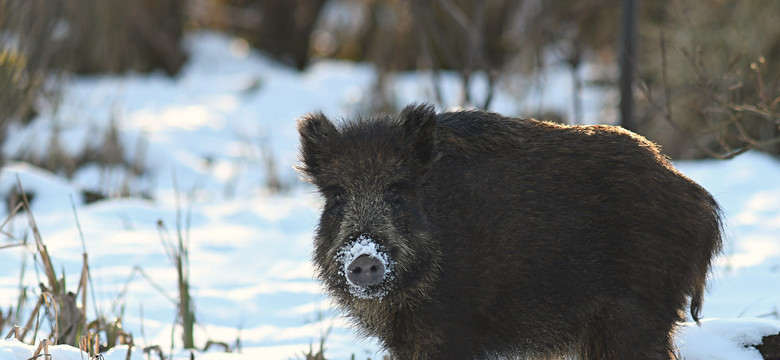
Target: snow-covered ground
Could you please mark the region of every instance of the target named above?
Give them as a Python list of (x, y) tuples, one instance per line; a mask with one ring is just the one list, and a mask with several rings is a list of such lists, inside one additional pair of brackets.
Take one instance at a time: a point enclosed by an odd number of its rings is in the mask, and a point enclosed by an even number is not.
[[(302, 74), (282, 66), (247, 48), (243, 42), (210, 32), (190, 36), (190, 61), (176, 79), (157, 74), (73, 78), (68, 84), (65, 98), (56, 111), (45, 112), (27, 127), (11, 127), (2, 152), (7, 155), (45, 153), (51, 145), (52, 134), (59, 132), (60, 151), (78, 153), (87, 145), (99, 146), (107, 129), (114, 125), (129, 160), (136, 160), (148, 170), (142, 177), (127, 176), (120, 168), (83, 167), (69, 180), (23, 163), (7, 163), (0, 174), (0, 194), (4, 196), (15, 186), (17, 175), (26, 191), (35, 193), (31, 210), (57, 269), (67, 274), (67, 284), (77, 284), (81, 268), (82, 245), (70, 201), (73, 196), (89, 259), (97, 304), (88, 303), (89, 318), (122, 316), (125, 329), (133, 333), (137, 345), (181, 346), (179, 333), (174, 334), (175, 305), (137, 273), (130, 281), (122, 309), (112, 305), (138, 265), (172, 297), (176, 296), (176, 275), (160, 237), (175, 238), (178, 214), (188, 222), (191, 289), (196, 306), (196, 345), (203, 346), (209, 340), (242, 343), (242, 354), (199, 353), (198, 359), (285, 359), (298, 357), (330, 329), (325, 355), (332, 359), (378, 357), (376, 342), (358, 339), (335, 311), (313, 276), (309, 256), (320, 203), (312, 188), (298, 181), (294, 169), (298, 142), (294, 119), (310, 111), (321, 111), (334, 118), (351, 116), (365, 108), (376, 78), (370, 65), (331, 61), (318, 62)], [(704, 306), (702, 326), (684, 324), (675, 338), (685, 359), (760, 359), (758, 352), (742, 345), (756, 343), (762, 336), (780, 332), (780, 160), (751, 151), (730, 161), (677, 162), (677, 167), (712, 192), (722, 204), (726, 218), (727, 244), (725, 254), (718, 259)], [(0, 309), (15, 305), (23, 263), (27, 265), (23, 282), (34, 293), (41, 276), (34, 269), (30, 248), (0, 248)], [(403, 74), (393, 83), (400, 103), (425, 100), (431, 93), (423, 74)], [(540, 103), (531, 96), (523, 102), (504, 92), (497, 94), (492, 110), (517, 116)], [(132, 194), (148, 193), (152, 199), (112, 199), (84, 205), (81, 189), (119, 191), (124, 185)], [(0, 340), (0, 360), (29, 359), (35, 348), (10, 340)], [(559, 87), (544, 103), (566, 111), (568, 86), (550, 75), (545, 93)], [(267, 159), (272, 157), (277, 176), (287, 190), (278, 195), (267, 192)], [(585, 93), (586, 120), (598, 117), (599, 94)], [(56, 360), (82, 359), (78, 351), (59, 345), (50, 349)], [(20, 237), (29, 229), (23, 214), (2, 229)], [(124, 359), (126, 349), (118, 347), (104, 355), (109, 360)], [(447, 95), (454, 104), (458, 91), (449, 91)], [(157, 222), (161, 220), (167, 230), (160, 235)], [(132, 359), (142, 359), (140, 351), (134, 351)], [(189, 358), (188, 353), (179, 351), (177, 358)]]

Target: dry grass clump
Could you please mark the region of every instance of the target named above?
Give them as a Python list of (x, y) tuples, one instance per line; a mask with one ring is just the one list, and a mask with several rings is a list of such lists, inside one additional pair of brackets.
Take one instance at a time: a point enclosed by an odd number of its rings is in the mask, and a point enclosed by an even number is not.
[[(39, 108), (44, 107), (55, 113), (61, 100), (60, 78), (67, 73), (117, 73), (131, 71), (147, 72), (160, 68), (172, 76), (177, 73), (187, 57), (182, 46), (185, 0), (131, 1), (78, 0), (70, 1), (27, 0), (0, 0), (0, 146), (5, 138), (8, 126), (15, 122), (27, 123), (37, 115)], [(55, 126), (47, 142), (49, 147), (45, 154), (10, 154), (14, 160), (24, 161), (70, 178), (79, 169), (89, 164), (97, 164), (107, 173), (118, 167), (123, 169), (124, 179), (112, 189), (91, 189), (88, 198), (94, 200), (109, 196), (147, 196), (132, 188), (132, 184), (144, 171), (140, 160), (144, 147), (139, 144), (135, 160), (130, 159), (120, 143), (116, 127), (108, 127), (101, 142), (86, 144), (79, 154), (70, 154), (62, 149), (59, 129)], [(4, 160), (0, 155), (0, 167)]]
[(14, 37), (14, 46), (31, 61), (32, 69), (53, 68), (81, 73), (118, 73), (130, 70), (144, 72), (160, 69), (171, 75), (176, 74), (187, 57), (182, 47), (185, 0), (125, 1), (81, 0), (63, 1), (35, 0), (7, 0), (0, 3), (1, 14), (13, 14), (13, 16), (0, 15), (0, 30), (4, 30), (4, 35)]
[[(88, 323), (87, 310), (88, 299), (87, 293), (90, 286), (90, 273), (86, 248), (82, 254), (83, 260), (82, 270), (75, 291), (66, 284), (65, 274), (57, 274), (47, 248), (42, 239), (29, 205), (29, 200), (20, 182), (17, 178), (19, 202), (11, 205), (12, 209), (7, 219), (0, 227), (0, 232), (12, 241), (0, 249), (20, 246), (29, 248), (32, 252), (36, 265), (44, 272), (45, 282), (39, 283), (39, 294), (36, 301), (29, 296), (36, 291), (24, 284), (24, 270), (27, 264), (22, 263), (20, 278), (19, 293), (16, 309), (10, 308), (5, 316), (0, 316), (0, 332), (10, 329), (6, 338), (13, 337), (22, 342), (34, 343), (41, 333), (45, 334), (37, 349), (38, 353), (48, 354), (48, 345), (66, 344), (80, 348), (92, 356), (118, 344), (133, 346), (132, 336), (122, 330), (121, 315), (109, 321), (104, 316)], [(21, 239), (2, 229), (16, 215), (27, 217), (29, 229)], [(28, 243), (28, 234), (32, 234), (32, 243)], [(24, 315), (29, 310), (29, 316)], [(24, 209), (24, 214), (19, 213)]]
[[(45, 282), (38, 284), (38, 290), (24, 283), (25, 260), (21, 265), (19, 296), (16, 307), (5, 311), (0, 308), (0, 333), (6, 333), (20, 341), (33, 344), (42, 334), (46, 340), (39, 343), (38, 351), (47, 355), (48, 345), (67, 344), (81, 349), (92, 358), (118, 345), (129, 345), (127, 356), (129, 360), (134, 344), (133, 335), (124, 330), (122, 323), (125, 296), (132, 278), (138, 273), (176, 306), (178, 324), (183, 332), (182, 347), (186, 349), (196, 349), (194, 342), (194, 331), (196, 323), (194, 302), (190, 292), (189, 263), (189, 240), (190, 212), (177, 211), (175, 238), (171, 236), (161, 219), (157, 224), (162, 244), (177, 272), (178, 284), (178, 296), (171, 296), (139, 267), (135, 267), (125, 286), (114, 301), (113, 308), (120, 313), (108, 317), (95, 309), (96, 318), (90, 321), (87, 312), (88, 292), (95, 287), (91, 284), (90, 270), (85, 242), (82, 234), (83, 264), (78, 284), (75, 289), (66, 282), (64, 273), (58, 274), (30, 209), (29, 198), (17, 178), (18, 196), (16, 202), (9, 203), (9, 215), (0, 226), (0, 233), (11, 241), (0, 246), (0, 250), (16, 247), (24, 247), (31, 251), (37, 267), (44, 273)], [(19, 237), (3, 229), (16, 216), (26, 216), (28, 228), (24, 236)], [(240, 351), (241, 343), (238, 338), (233, 345), (209, 340), (202, 349), (221, 348), (228, 352)], [(166, 358), (165, 352), (158, 346), (152, 345), (142, 349), (148, 356), (156, 353), (161, 360)], [(74, 204), (74, 215), (80, 235), (81, 230)], [(93, 291), (91, 301), (93, 307), (97, 302)], [(30, 296), (36, 292), (37, 300)]]
[(129, 197), (151, 198), (152, 188), (140, 188), (138, 184), (143, 182), (148, 173), (146, 165), (146, 142), (143, 137), (139, 137), (134, 152), (129, 152), (121, 140), (116, 121), (111, 121), (110, 126), (92, 141), (85, 142), (79, 151), (72, 153), (64, 149), (62, 145), (63, 134), (60, 128), (55, 126), (50, 133), (46, 149), (42, 154), (36, 151), (37, 147), (21, 147), (18, 152), (10, 155), (10, 159), (27, 163), (67, 178), (71, 180), (79, 170), (91, 165), (97, 166), (100, 173), (100, 181), (99, 188), (89, 188), (83, 190), (84, 200), (89, 203), (107, 198)]

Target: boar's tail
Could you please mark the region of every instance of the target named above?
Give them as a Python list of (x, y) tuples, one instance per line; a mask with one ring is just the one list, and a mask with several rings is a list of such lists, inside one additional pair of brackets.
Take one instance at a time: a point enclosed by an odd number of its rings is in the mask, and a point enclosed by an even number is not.
[(700, 316), (706, 284), (707, 276), (710, 270), (713, 257), (717, 255), (722, 249), (723, 226), (721, 218), (721, 210), (717, 203), (710, 195), (708, 206), (706, 219), (702, 223), (699, 245), (701, 247), (698, 251), (702, 257), (699, 259), (697, 269), (690, 285), (688, 294), (691, 298), (690, 305), (690, 312), (693, 320), (699, 325)]
[(698, 326), (700, 323), (700, 314), (703, 301), (704, 284), (699, 285), (701, 286), (696, 286), (691, 295), (690, 311), (693, 319)]

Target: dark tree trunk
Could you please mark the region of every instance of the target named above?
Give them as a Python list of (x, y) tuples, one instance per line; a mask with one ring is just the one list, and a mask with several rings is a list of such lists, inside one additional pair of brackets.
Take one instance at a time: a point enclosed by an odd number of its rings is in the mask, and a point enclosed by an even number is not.
[(269, 52), (281, 61), (289, 65), (294, 66), (300, 70), (304, 69), (309, 64), (309, 52), (310, 36), (320, 12), (326, 0), (267, 0), (260, 3), (262, 19), (257, 34), (251, 41), (258, 47)]

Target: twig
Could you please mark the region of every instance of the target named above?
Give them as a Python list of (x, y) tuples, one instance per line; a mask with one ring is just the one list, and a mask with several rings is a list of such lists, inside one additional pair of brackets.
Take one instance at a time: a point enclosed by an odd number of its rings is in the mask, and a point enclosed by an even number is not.
[(53, 317), (49, 316), (50, 324), (53, 329), (53, 338), (52, 343), (56, 344), (59, 337), (59, 312), (57, 304), (57, 301), (52, 294), (45, 290), (41, 295), (46, 305), (45, 310), (46, 308), (47, 313), (50, 313), (50, 309), (53, 309), (54, 315)]
[[(15, 204), (15, 206), (6, 218), (0, 225), (0, 229), (5, 227), (5, 226), (18, 212), (24, 206), (22, 202)], [(8, 236), (12, 238), (14, 237), (12, 236)]]
[(116, 307), (120, 299), (124, 297), (127, 292), (136, 272), (140, 274), (148, 283), (164, 297), (176, 306), (177, 302), (176, 299), (167, 294), (163, 288), (154, 282), (154, 281), (139, 265), (134, 266), (130, 276), (129, 276), (122, 289), (116, 297), (112, 306)]
[(20, 329), (18, 325), (14, 325), (6, 336), (5, 339), (7, 340), (11, 338), (12, 336), (17, 340), (21, 341), (20, 333)]
[[(23, 246), (26, 244), (22, 243), (14, 243), (10, 244), (0, 245), (0, 250), (7, 248), (10, 248), (19, 246)], [(2, 231), (0, 231), (0, 235), (1, 234), (11, 237), (8, 235), (10, 235), (9, 233)]]
[(86, 314), (87, 304), (87, 284), (92, 291), (93, 305), (95, 314), (99, 314), (98, 303), (95, 296), (94, 287), (88, 265), (88, 254), (86, 248), (85, 240), (81, 225), (78, 216), (74, 200), (71, 193), (70, 197), (74, 218), (79, 233), (82, 246), (83, 263), (82, 272), (77, 291), (77, 295), (81, 291), (82, 299), (82, 318), (86, 327), (87, 318)]
[(28, 319), (26, 325), (22, 328), (22, 332), (20, 336), (16, 337), (21, 341), (25, 338), (27, 333), (32, 325), (33, 320), (36, 319), (40, 308), (43, 304), (44, 300), (43, 299), (43, 295), (41, 295), (38, 300), (37, 304), (35, 305), (32, 313)]
[(37, 249), (41, 256), (41, 260), (49, 283), (49, 285), (54, 293), (59, 293), (59, 284), (53, 269), (52, 263), (45, 245), (44, 245), (38, 228), (36, 223), (26, 194), (23, 188), (19, 175), (16, 174), (17, 183), (27, 214), (29, 224), (33, 232), (33, 234), (36, 244)]
[(51, 354), (49, 352), (48, 343), (48, 339), (42, 339), (39, 345), (33, 355), (33, 356), (28, 359), (28, 360), (32, 360), (37, 359), (40, 357), (42, 357), (50, 359), (52, 358)]
[(780, 126), (780, 118), (777, 113), (772, 113), (768, 111), (761, 109), (753, 105), (740, 105), (734, 104), (724, 99), (720, 96), (715, 95), (713, 98), (717, 103), (723, 107), (736, 112), (741, 113), (747, 113), (758, 116), (765, 119), (776, 123)]

